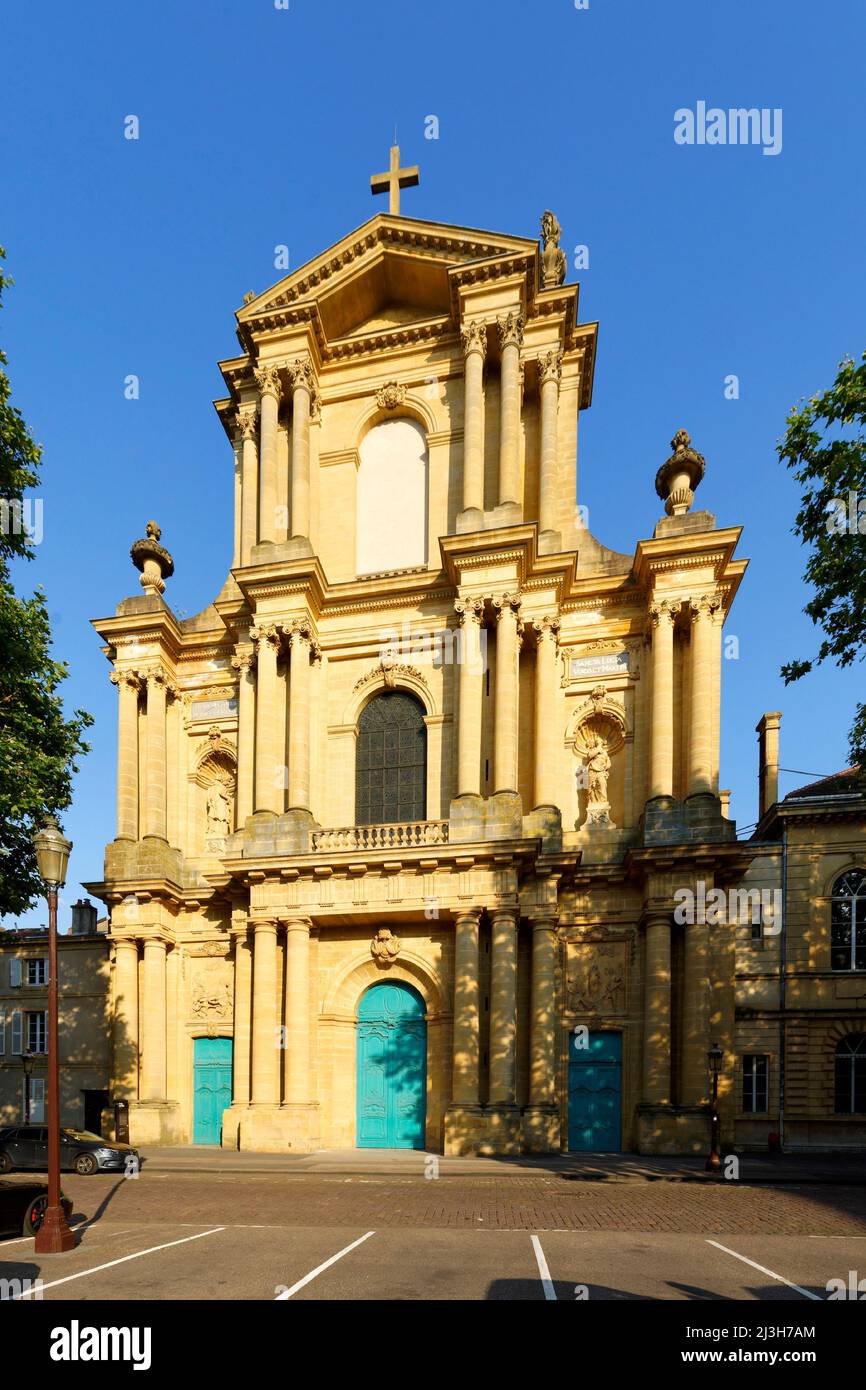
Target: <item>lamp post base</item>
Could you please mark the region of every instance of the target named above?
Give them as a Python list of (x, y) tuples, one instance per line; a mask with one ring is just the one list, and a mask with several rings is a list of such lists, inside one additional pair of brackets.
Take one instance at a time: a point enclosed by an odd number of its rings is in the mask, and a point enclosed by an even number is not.
[(64, 1253), (75, 1248), (75, 1237), (68, 1225), (63, 1209), (59, 1205), (47, 1208), (41, 1225), (35, 1237), (34, 1250), (36, 1254), (55, 1254)]

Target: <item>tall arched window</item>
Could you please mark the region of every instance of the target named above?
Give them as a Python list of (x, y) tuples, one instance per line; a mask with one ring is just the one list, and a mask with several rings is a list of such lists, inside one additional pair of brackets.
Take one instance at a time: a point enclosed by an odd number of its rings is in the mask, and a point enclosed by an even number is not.
[(835, 1054), (835, 1112), (839, 1114), (866, 1113), (866, 1034), (850, 1034), (838, 1043)]
[(358, 726), (356, 777), (356, 823), (360, 825), (424, 820), (426, 813), (426, 728), (423, 721), (423, 707), (413, 695), (394, 691), (375, 696), (362, 711)]
[(831, 917), (831, 969), (841, 971), (866, 970), (866, 872), (854, 869), (842, 874), (833, 885)]

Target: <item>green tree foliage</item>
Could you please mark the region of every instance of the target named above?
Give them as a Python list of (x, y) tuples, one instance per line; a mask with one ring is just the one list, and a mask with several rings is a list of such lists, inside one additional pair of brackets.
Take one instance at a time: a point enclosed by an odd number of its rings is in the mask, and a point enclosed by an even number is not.
[[(70, 720), (65, 718), (58, 688), (68, 672), (66, 665), (52, 660), (49, 620), (44, 592), (38, 589), (29, 599), (16, 595), (9, 568), (14, 559), (33, 559), (33, 542), (25, 526), (24, 493), (38, 483), (41, 451), (31, 437), (20, 412), (11, 404), (6, 355), (0, 350), (0, 916), (21, 912), (34, 903), (40, 888), (31, 838), (49, 814), (60, 813), (71, 802), (71, 779), (77, 768), (76, 759), (89, 750), (81, 735), (92, 722), (92, 716), (78, 709)], [(0, 295), (12, 282), (0, 272)], [(0, 263), (6, 256), (0, 246)]]
[[(866, 657), (866, 388), (866, 352), (857, 366), (850, 357), (841, 362), (835, 381), (828, 391), (815, 395), (788, 415), (786, 433), (778, 446), (779, 457), (791, 469), (804, 490), (793, 530), (810, 550), (804, 576), (815, 592), (804, 610), (824, 634), (816, 657), (811, 660), (794, 660), (781, 667), (786, 684), (795, 681), (829, 658), (842, 668)], [(866, 703), (858, 704), (849, 737), (851, 761), (866, 770)]]

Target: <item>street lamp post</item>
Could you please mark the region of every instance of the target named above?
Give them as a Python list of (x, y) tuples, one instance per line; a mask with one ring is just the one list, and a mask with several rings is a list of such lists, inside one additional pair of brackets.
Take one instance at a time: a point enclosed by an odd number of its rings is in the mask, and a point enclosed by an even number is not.
[(23, 1109), (24, 1119), (24, 1125), (30, 1126), (31, 1088), (30, 1080), (34, 1061), (34, 1056), (29, 1052), (21, 1053), (21, 1061), (24, 1078), (24, 1105)]
[(68, 860), (72, 845), (62, 834), (55, 820), (49, 817), (44, 828), (33, 837), (39, 873), (46, 890), (49, 918), (48, 1043), (48, 1084), (47, 1111), (49, 1183), (47, 1208), (35, 1239), (35, 1252), (41, 1254), (61, 1253), (74, 1248), (75, 1238), (67, 1223), (60, 1199), (60, 1090), (59, 1084), (57, 914), (58, 892), (65, 882)]
[(719, 1072), (724, 1053), (718, 1043), (714, 1043), (707, 1054), (712, 1080), (711, 1113), (711, 1140), (710, 1153), (705, 1164), (705, 1170), (709, 1172), (718, 1172), (721, 1168), (721, 1157), (719, 1152), (720, 1142), (720, 1124), (718, 1110), (718, 1084)]

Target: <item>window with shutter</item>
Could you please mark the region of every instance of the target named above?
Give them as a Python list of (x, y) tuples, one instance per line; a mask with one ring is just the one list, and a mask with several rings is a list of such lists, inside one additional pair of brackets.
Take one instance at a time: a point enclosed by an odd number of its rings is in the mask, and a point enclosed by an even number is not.
[(30, 1086), (30, 1118), (31, 1124), (45, 1123), (45, 1078), (31, 1077)]
[(22, 963), (19, 958), (13, 957), (9, 963), (9, 975), (10, 987), (15, 988), (20, 987), (22, 982)]
[(15, 1011), (12, 1016), (11, 1029), (11, 1053), (14, 1055), (19, 1055), (23, 1053), (22, 1036), (22, 1015), (20, 1011)]

